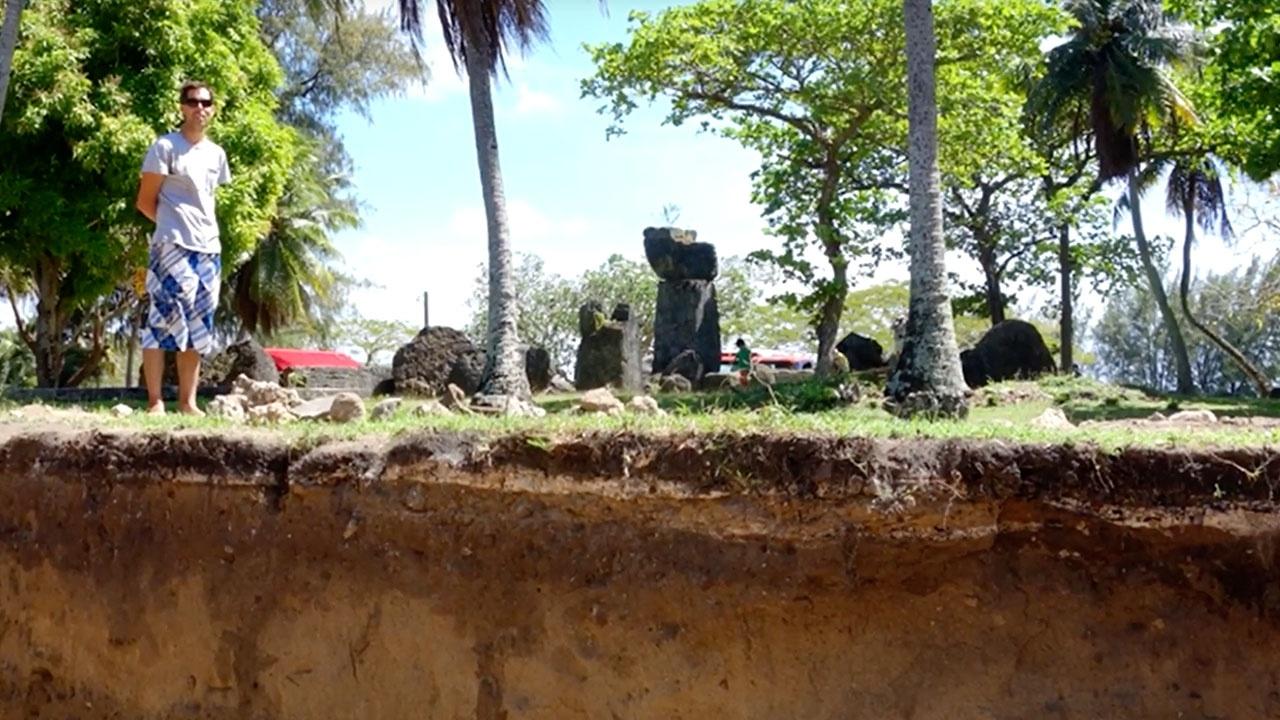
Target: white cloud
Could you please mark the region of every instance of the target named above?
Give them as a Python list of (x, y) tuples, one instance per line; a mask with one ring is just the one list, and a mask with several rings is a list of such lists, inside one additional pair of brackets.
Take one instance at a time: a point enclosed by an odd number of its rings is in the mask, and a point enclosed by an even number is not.
[[(443, 224), (416, 229), (412, 237), (387, 237), (362, 233), (343, 238), (339, 243), (349, 272), (358, 278), (366, 279), (378, 287), (357, 290), (352, 298), (358, 312), (365, 317), (404, 321), (419, 325), (422, 321), (422, 292), (430, 292), (430, 322), (461, 328), (470, 320), (468, 305), (480, 265), (487, 259), (487, 228), (483, 209), (479, 204), (457, 207)], [(544, 258), (548, 272), (575, 275), (596, 259), (583, 251), (591, 226), (582, 216), (552, 217), (524, 199), (515, 199), (508, 202), (508, 220), (512, 246), (516, 251), (535, 252)]]
[(527, 84), (520, 83), (517, 87), (517, 96), (515, 110), (517, 115), (525, 116), (539, 114), (557, 114), (561, 109), (561, 103), (554, 97), (548, 93), (531, 89)]

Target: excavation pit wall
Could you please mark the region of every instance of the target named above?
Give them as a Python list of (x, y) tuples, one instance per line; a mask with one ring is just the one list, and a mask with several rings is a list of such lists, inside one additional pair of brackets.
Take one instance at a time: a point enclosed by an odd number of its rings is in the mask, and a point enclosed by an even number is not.
[(1273, 489), (1280, 481), (1275, 450), (1121, 451), (963, 441), (902, 441), (751, 436), (601, 436), (562, 440), (441, 434), (303, 447), (269, 436), (48, 432), (7, 438), (0, 447), (0, 716), (80, 719), (489, 718), (1259, 718), (1280, 716), (1280, 596)]

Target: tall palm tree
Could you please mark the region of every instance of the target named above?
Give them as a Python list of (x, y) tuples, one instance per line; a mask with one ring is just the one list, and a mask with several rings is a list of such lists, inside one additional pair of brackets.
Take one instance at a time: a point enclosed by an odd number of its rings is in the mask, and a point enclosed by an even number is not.
[(956, 417), (966, 416), (968, 392), (961, 369), (949, 298), (947, 293), (940, 181), (937, 153), (937, 116), (935, 70), (936, 44), (931, 0), (903, 0), (907, 59), (909, 140), (910, 250), (910, 297), (905, 342), (885, 390), (892, 409), (899, 414)]
[(1191, 253), (1197, 224), (1207, 232), (1216, 229), (1221, 237), (1228, 238), (1233, 233), (1226, 211), (1226, 200), (1218, 169), (1210, 158), (1203, 156), (1179, 159), (1171, 165), (1166, 189), (1166, 207), (1171, 213), (1184, 217), (1185, 231), (1182, 252), (1183, 266), (1180, 282), (1180, 303), (1184, 315), (1191, 324), (1224, 352), (1237, 366), (1253, 385), (1259, 397), (1267, 397), (1272, 387), (1269, 378), (1243, 355), (1241, 351), (1195, 316), (1190, 308), (1189, 295), (1191, 272)]
[[(511, 47), (526, 49), (536, 40), (546, 39), (548, 30), (543, 0), (436, 0), (444, 41), (458, 70), (464, 70), (468, 80), (474, 132), (488, 232), (488, 328), (486, 364), (481, 390), (488, 394), (528, 397), (530, 392), (517, 333), (518, 316), (505, 199), (500, 169), (497, 137), (491, 91), (491, 78), (505, 71), (505, 58)], [(422, 36), (421, 10), (427, 0), (399, 0), (402, 28), (417, 40)]]
[(13, 57), (15, 53), (21, 12), (26, 0), (5, 0), (4, 14), (0, 28), (0, 119), (2, 119), (6, 96), (11, 73)]
[(1048, 52), (1046, 75), (1036, 90), (1039, 109), (1046, 121), (1053, 122), (1071, 102), (1086, 101), (1090, 110), (1086, 131), (1093, 137), (1102, 181), (1123, 177), (1127, 183), (1127, 201), (1140, 260), (1173, 347), (1179, 393), (1189, 394), (1195, 390), (1185, 341), (1171, 307), (1142, 222), (1138, 172), (1148, 148), (1143, 145), (1152, 128), (1166, 122), (1195, 123), (1194, 110), (1167, 73), (1170, 66), (1190, 60), (1195, 51), (1195, 37), (1188, 27), (1175, 22), (1164, 12), (1160, 0), (1067, 0), (1065, 7), (1077, 25), (1067, 40)]

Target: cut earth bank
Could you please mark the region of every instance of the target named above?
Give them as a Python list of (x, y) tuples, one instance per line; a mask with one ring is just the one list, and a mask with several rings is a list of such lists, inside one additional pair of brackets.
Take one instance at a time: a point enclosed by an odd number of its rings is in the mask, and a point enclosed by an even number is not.
[(547, 718), (1263, 718), (1280, 716), (1280, 581), (1274, 489), (1280, 481), (1276, 450), (1123, 450), (986, 442), (613, 434), (571, 439), (434, 434), (304, 448), (271, 437), (64, 430), (8, 436), (0, 445), (0, 717), (156, 720), (163, 718)]

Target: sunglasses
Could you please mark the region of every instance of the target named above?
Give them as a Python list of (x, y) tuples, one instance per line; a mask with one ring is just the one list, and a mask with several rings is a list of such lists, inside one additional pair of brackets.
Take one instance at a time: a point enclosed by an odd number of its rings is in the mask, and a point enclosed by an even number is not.
[(212, 99), (184, 98), (181, 102), (184, 106), (191, 107), (202, 106), (206, 108), (212, 107), (214, 104), (214, 100)]

